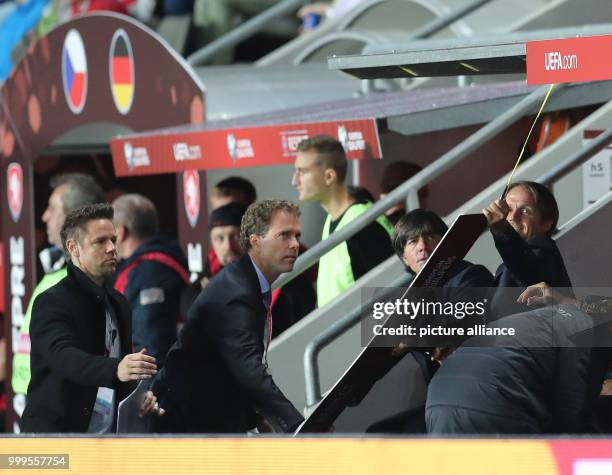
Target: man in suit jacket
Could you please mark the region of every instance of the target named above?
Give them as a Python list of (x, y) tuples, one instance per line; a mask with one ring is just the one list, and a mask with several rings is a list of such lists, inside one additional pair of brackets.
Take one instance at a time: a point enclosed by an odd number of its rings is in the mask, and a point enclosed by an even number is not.
[(167, 413), (160, 421), (159, 431), (180, 432), (234, 433), (246, 432), (257, 425), (257, 414), (263, 417), (277, 431), (292, 432), (304, 419), (277, 387), (267, 371), (266, 354), (273, 326), (273, 320), (269, 311), (271, 295), (270, 286), (281, 273), (291, 271), (298, 254), (300, 232), (299, 211), (296, 205), (288, 201), (268, 200), (255, 202), (247, 210), (242, 220), (240, 242), (247, 254), (224, 268), (199, 295), (188, 313), (188, 321), (180, 332), (178, 340), (168, 353), (165, 365), (156, 378), (153, 389)]
[[(128, 354), (131, 350), (131, 313), (127, 301), (106, 282), (114, 271), (117, 261), (115, 229), (112, 222), (113, 210), (109, 204), (96, 204), (79, 207), (67, 216), (61, 231), (61, 237), (64, 249), (70, 260), (66, 277), (57, 284), (39, 295), (34, 304), (30, 326), (31, 342), (31, 377), (22, 422), (22, 431), (27, 432), (80, 432), (101, 433), (114, 432), (117, 404), (132, 388), (129, 382), (152, 377), (156, 372), (155, 359), (142, 353)], [(149, 393), (142, 408), (144, 413), (159, 412), (154, 396)]]

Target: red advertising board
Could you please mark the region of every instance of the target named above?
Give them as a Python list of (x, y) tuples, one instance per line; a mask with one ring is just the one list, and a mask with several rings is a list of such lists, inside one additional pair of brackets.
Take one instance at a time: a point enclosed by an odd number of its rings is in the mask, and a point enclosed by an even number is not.
[(354, 120), (302, 123), (214, 130), (192, 130), (172, 133), (158, 132), (118, 137), (110, 141), (115, 173), (120, 176), (142, 175), (175, 172), (188, 170), (229, 169), (241, 167), (292, 164), (295, 158), (297, 145), (306, 138), (321, 134), (329, 135), (337, 138), (343, 144), (349, 159), (382, 158), (377, 126), (375, 118)]
[(530, 42), (526, 43), (527, 67), (527, 84), (547, 84), (604, 80), (612, 79), (612, 63), (610, 59), (612, 55), (612, 35), (574, 38)]

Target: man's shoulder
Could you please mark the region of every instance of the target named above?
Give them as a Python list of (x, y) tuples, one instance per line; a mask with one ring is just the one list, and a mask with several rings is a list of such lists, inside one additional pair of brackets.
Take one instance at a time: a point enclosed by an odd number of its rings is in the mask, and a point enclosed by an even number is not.
[(238, 260), (224, 267), (215, 277), (211, 279), (204, 292), (214, 299), (215, 295), (222, 299), (222, 296), (234, 298), (254, 294), (256, 289), (254, 285), (253, 278), (257, 279), (254, 268), (248, 255), (242, 257)]

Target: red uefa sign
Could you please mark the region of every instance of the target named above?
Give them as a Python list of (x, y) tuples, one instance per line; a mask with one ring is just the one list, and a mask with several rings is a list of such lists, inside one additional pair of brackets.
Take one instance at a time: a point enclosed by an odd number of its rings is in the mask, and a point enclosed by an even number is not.
[(183, 183), (184, 201), (185, 209), (189, 222), (192, 227), (195, 227), (200, 213), (200, 190), (199, 175), (196, 170), (190, 170), (183, 172)]
[(7, 196), (8, 206), (12, 218), (16, 223), (19, 220), (23, 205), (23, 173), (21, 165), (17, 163), (10, 163), (7, 169)]

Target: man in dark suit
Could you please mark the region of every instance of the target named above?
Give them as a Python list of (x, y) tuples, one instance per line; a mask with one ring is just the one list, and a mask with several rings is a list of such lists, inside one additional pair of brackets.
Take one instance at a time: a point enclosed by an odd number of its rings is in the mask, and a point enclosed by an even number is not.
[(212, 280), (195, 301), (188, 314), (188, 321), (180, 332), (178, 340), (168, 353), (165, 365), (154, 381), (153, 389), (166, 411), (165, 417), (161, 418), (159, 430), (173, 432), (241, 433), (254, 428), (262, 416), (275, 431), (292, 432), (304, 419), (277, 387), (267, 371), (266, 354), (273, 326), (272, 314), (269, 310), (271, 298), (270, 286), (281, 273), (291, 271), (298, 254), (300, 232), (299, 211), (296, 205), (288, 201), (268, 200), (254, 203), (247, 210), (241, 222), (240, 242), (247, 254), (227, 266)]
[[(67, 276), (57, 284), (39, 295), (34, 304), (30, 326), (31, 342), (31, 377), (22, 422), (22, 431), (27, 432), (79, 432), (100, 433), (115, 432), (117, 403), (132, 389), (131, 381), (151, 378), (156, 372), (155, 359), (140, 352), (131, 355), (131, 314), (127, 301), (106, 282), (114, 271), (117, 261), (115, 229), (112, 222), (113, 210), (109, 204), (97, 204), (77, 208), (67, 216), (61, 230), (61, 238), (65, 252), (69, 258)], [(144, 413), (159, 412), (153, 394), (149, 392), (142, 407)]]

